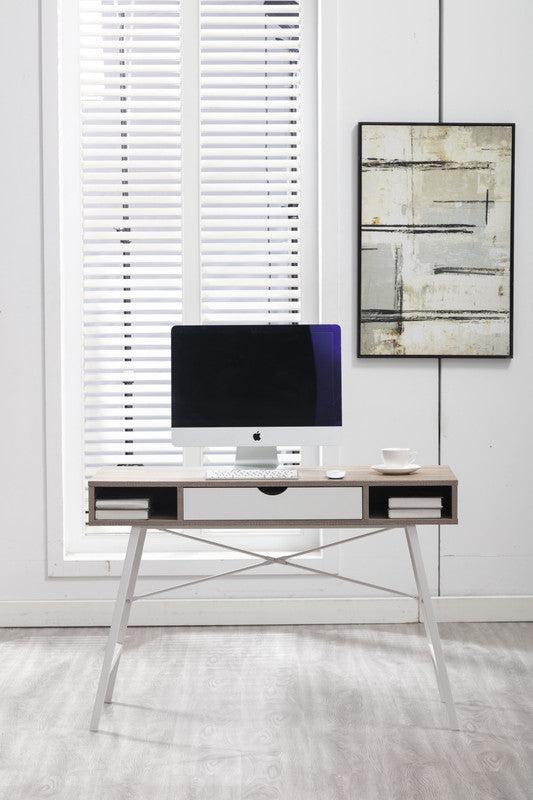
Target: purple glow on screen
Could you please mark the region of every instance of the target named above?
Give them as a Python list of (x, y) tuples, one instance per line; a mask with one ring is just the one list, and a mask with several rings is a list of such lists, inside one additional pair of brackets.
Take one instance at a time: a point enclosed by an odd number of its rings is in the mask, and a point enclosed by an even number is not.
[(324, 424), (323, 420), (327, 420), (329, 425), (342, 425), (341, 380), (341, 333), (339, 325), (310, 325), (309, 328), (314, 358), (316, 375), (316, 425)]

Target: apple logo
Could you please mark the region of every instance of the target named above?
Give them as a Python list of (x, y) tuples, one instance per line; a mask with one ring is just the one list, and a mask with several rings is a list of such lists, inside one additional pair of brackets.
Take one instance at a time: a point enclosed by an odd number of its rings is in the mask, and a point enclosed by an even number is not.
[(261, 435), (259, 431), (258, 431), (254, 433), (253, 436), (254, 441), (260, 441), (261, 439)]

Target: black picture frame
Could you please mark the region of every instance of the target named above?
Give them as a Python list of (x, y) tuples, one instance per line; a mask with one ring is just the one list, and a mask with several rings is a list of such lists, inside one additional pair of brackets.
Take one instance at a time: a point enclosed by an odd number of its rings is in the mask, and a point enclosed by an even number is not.
[[(357, 221), (357, 357), (367, 359), (424, 359), (428, 358), (465, 359), (511, 359), (514, 355), (514, 236), (515, 232), (514, 223), (515, 197), (515, 123), (466, 122), (378, 122), (360, 121), (358, 125)], [(423, 126), (446, 127), (506, 127), (511, 129), (511, 172), (510, 195), (509, 296), (509, 348), (506, 354), (482, 354), (478, 355), (466, 354), (434, 353), (412, 354), (390, 353), (382, 354), (374, 353), (370, 354), (361, 352), (362, 338), (362, 317), (361, 298), (362, 276), (362, 158), (363, 132), (364, 126)]]

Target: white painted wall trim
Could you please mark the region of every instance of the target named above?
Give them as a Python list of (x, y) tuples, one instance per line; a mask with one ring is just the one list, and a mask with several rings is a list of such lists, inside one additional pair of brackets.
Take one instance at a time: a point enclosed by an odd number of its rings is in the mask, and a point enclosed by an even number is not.
[[(175, 626), (317, 624), (390, 623), (419, 622), (418, 603), (410, 598), (303, 598), (247, 599), (188, 600), (166, 599), (140, 601), (133, 606), (131, 625), (142, 626), (171, 625)], [(59, 600), (55, 601), (0, 601), (0, 627), (67, 627), (106, 626), (110, 624), (113, 604), (111, 600)], [(438, 621), (481, 622), (508, 621), (533, 621), (533, 595), (497, 597), (442, 597), (434, 598)]]
[(533, 621), (533, 595), (510, 595), (508, 596), (462, 596), (438, 597), (434, 598), (437, 619), (442, 622), (452, 621), (469, 622), (500, 622), (523, 621), (528, 622)]

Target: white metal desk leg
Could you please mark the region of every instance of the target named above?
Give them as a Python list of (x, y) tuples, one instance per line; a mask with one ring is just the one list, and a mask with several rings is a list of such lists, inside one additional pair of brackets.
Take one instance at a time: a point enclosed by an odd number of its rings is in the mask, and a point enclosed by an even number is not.
[(110, 702), (123, 644), (123, 640), (128, 621), (131, 608), (131, 602), (136, 582), (146, 534), (146, 528), (134, 526), (131, 530), (112, 620), (91, 719), (90, 730), (97, 731), (104, 701)]
[[(145, 529), (141, 529), (137, 546), (135, 550), (134, 561), (130, 574), (125, 602), (123, 606), (122, 615), (116, 644), (115, 645), (114, 656), (105, 694), (104, 702), (111, 704), (116, 677), (118, 670), (124, 644), (124, 639), (130, 616), (132, 605), (132, 601), (142, 554), (146, 531)], [(124, 566), (124, 571), (126, 571), (126, 562)]]
[(421, 605), (422, 615), (430, 649), (432, 653), (440, 696), (446, 706), (450, 727), (455, 730), (459, 730), (459, 726), (444, 657), (437, 623), (434, 614), (429, 586), (423, 562), (416, 526), (412, 525), (405, 528), (407, 542)]

